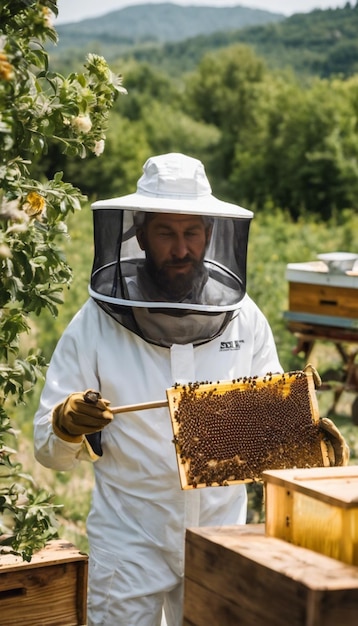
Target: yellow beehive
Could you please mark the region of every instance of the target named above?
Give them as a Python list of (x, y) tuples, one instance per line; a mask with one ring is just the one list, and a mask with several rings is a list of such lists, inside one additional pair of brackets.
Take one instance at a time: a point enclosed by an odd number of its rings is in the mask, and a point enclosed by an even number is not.
[(276, 537), (353, 565), (358, 565), (358, 466), (347, 466), (345, 467), (331, 467), (264, 471), (263, 478), (265, 486), (266, 532), (268, 536)]
[(339, 273), (331, 273), (322, 261), (303, 263), (292, 263), (287, 265), (286, 273), (289, 289), (289, 310), (283, 315), (290, 321), (295, 321), (336, 326), (344, 328), (356, 328), (358, 313), (358, 269)]

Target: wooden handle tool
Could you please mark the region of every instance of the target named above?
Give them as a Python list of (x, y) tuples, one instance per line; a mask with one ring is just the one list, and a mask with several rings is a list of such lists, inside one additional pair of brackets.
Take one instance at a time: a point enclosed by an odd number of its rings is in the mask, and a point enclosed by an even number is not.
[(113, 414), (115, 414), (132, 411), (144, 410), (156, 408), (168, 407), (168, 400), (161, 400), (159, 401), (155, 401), (137, 404), (125, 405), (114, 407), (107, 407)]

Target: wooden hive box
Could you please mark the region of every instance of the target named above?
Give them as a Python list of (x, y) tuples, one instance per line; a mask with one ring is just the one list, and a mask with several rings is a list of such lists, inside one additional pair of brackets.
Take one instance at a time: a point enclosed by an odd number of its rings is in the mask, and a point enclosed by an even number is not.
[(31, 562), (24, 562), (21, 557), (10, 555), (0, 555), (0, 626), (78, 626), (84, 626), (87, 621), (87, 589), (88, 557), (69, 543), (60, 540), (50, 542), (45, 548), (34, 554)]
[(291, 321), (300, 321), (309, 323), (335, 326), (345, 328), (357, 328), (358, 312), (358, 272), (351, 271), (340, 274), (329, 273), (325, 264), (320, 261), (315, 262), (288, 264), (286, 268), (286, 278), (289, 284), (289, 310), (284, 313), (285, 318)]
[(280, 470), (267, 471), (263, 473), (265, 488), (265, 516), (266, 532), (268, 536), (276, 537), (343, 561), (358, 566), (358, 466), (347, 466), (345, 467), (335, 467)]
[(358, 611), (358, 568), (274, 538), (265, 536), (264, 525), (235, 526), (189, 529), (186, 536), (186, 552), (183, 626), (284, 626), (356, 626)]

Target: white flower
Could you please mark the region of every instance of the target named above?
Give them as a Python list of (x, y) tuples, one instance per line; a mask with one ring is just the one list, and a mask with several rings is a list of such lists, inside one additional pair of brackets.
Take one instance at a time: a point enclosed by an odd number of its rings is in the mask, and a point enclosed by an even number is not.
[(19, 199), (12, 200), (8, 201), (6, 198), (2, 198), (0, 205), (0, 220), (8, 220), (14, 222), (26, 222), (30, 220), (26, 213), (20, 209)]
[(12, 254), (10, 249), (8, 245), (4, 243), (1, 243), (0, 246), (0, 259), (2, 259), (11, 258)]
[(92, 122), (89, 116), (87, 115), (80, 115), (72, 119), (72, 124), (73, 128), (77, 131), (85, 134), (89, 133), (92, 127)]
[(105, 142), (102, 138), (101, 140), (97, 140), (94, 145), (93, 152), (96, 156), (99, 156), (104, 152)]

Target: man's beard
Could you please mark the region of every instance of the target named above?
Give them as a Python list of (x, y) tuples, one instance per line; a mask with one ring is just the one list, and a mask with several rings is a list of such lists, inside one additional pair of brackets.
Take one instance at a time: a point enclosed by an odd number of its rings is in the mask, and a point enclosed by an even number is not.
[[(180, 302), (187, 298), (191, 299), (193, 290), (196, 291), (206, 277), (206, 272), (203, 265), (203, 259), (197, 260), (188, 255), (183, 259), (166, 262), (159, 268), (156, 266), (151, 255), (147, 250), (146, 265), (146, 270), (160, 293), (164, 295), (166, 300)], [(171, 276), (168, 270), (169, 267), (182, 266), (184, 263), (190, 263), (192, 268), (184, 273), (178, 272), (175, 276)]]

